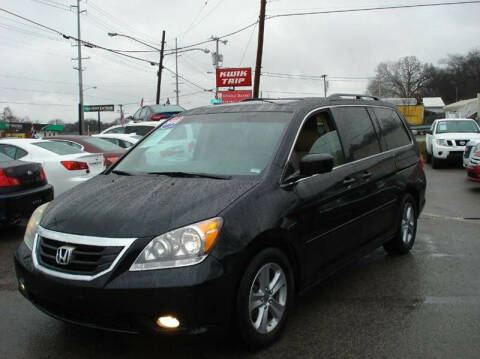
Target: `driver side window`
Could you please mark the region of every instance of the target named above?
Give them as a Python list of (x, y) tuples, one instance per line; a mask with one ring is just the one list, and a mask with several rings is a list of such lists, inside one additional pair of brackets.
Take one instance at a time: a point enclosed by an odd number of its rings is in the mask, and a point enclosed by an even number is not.
[(328, 154), (332, 155), (334, 162), (334, 166), (338, 166), (345, 163), (345, 157), (337, 131), (333, 123), (330, 113), (327, 111), (323, 111), (312, 116), (306, 121), (300, 133), (294, 148), (293, 154), (297, 163), (306, 155), (311, 154)]

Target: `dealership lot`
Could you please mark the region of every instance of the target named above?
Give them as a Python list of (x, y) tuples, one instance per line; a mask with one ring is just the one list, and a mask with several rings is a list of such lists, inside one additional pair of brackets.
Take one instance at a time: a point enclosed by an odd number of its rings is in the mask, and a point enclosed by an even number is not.
[(75, 358), (94, 357), (111, 358), (150, 357), (154, 355), (171, 358), (188, 358), (194, 355), (206, 358), (245, 357), (275, 358), (280, 357), (314, 357), (339, 358), (378, 357), (397, 358), (413, 357), (432, 358), (472, 358), (480, 356), (480, 282), (477, 277), (480, 270), (480, 219), (465, 219), (480, 217), (480, 185), (466, 180), (463, 168), (448, 167), (433, 171), (427, 164), (426, 173), (428, 178), (427, 203), (419, 222), (417, 240), (411, 254), (401, 257), (388, 257), (381, 248), (297, 299), (297, 305), (283, 336), (277, 344), (259, 353), (244, 352), (233, 339), (218, 343), (201, 339), (194, 340), (133, 336), (73, 327), (50, 318), (37, 310), (17, 292), (12, 259), (12, 253), (22, 238), (24, 228), (20, 226), (2, 230), (0, 253), (0, 358)]

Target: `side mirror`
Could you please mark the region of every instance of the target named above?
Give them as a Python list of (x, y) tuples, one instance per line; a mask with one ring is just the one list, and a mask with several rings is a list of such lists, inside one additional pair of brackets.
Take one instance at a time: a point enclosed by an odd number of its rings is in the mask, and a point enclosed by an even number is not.
[(333, 168), (334, 162), (333, 157), (329, 154), (310, 154), (303, 157), (300, 162), (300, 171), (301, 175), (308, 176), (324, 173), (331, 172)]

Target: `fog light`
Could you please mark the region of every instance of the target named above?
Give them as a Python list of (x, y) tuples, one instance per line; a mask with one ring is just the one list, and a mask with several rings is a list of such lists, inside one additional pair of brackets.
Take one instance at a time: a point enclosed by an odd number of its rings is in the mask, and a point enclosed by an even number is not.
[(19, 287), (22, 292), (26, 291), (26, 287), (21, 279), (19, 282)]
[(174, 317), (170, 316), (161, 316), (163, 317), (159, 317), (156, 322), (158, 326), (166, 328), (177, 328), (179, 325), (180, 324), (178, 319)]

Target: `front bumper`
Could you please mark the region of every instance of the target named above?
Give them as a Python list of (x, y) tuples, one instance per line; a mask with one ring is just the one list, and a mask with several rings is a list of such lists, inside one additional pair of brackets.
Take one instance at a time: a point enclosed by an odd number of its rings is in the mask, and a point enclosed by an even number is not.
[[(39, 271), (34, 267), (30, 251), (22, 242), (15, 254), (14, 261), (20, 292), (38, 308), (50, 316), (64, 321), (89, 327), (131, 333), (198, 334), (209, 332), (224, 332), (229, 325), (235, 290), (232, 278), (225, 272), (220, 262), (210, 255), (201, 263), (193, 266), (178, 268), (135, 272), (131, 272), (120, 262), (114, 270), (92, 281), (77, 281), (54, 277)], [(156, 325), (156, 318), (166, 315), (175, 316), (181, 322), (177, 329), (165, 329)]]
[(4, 194), (0, 194), (0, 223), (4, 222), (8, 222), (23, 218), (29, 218), (35, 209), (42, 204), (51, 201), (53, 198), (53, 188), (51, 184), (46, 184), (46, 185), (18, 192)]
[(480, 182), (480, 165), (476, 165), (478, 166), (468, 167), (467, 168), (467, 178), (472, 181), (479, 182)]
[(446, 160), (447, 159), (452, 160), (459, 161), (463, 159), (464, 149), (466, 148), (458, 146), (454, 147), (448, 146), (442, 146), (436, 145), (433, 150), (433, 154), (436, 159), (442, 159)]

